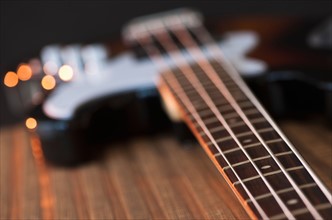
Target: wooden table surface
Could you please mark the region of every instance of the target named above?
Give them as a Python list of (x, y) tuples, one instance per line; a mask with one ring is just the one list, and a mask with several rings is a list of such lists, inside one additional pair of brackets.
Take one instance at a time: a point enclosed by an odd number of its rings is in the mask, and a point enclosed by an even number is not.
[[(76, 168), (68, 169), (47, 165), (43, 159), (37, 140), (30, 141), (28, 133), (21, 124), (1, 129), (0, 165), (1, 177), (1, 196), (0, 219), (248, 219), (247, 215), (235, 196), (203, 151), (199, 146), (188, 148), (181, 147), (174, 137), (168, 134), (163, 134), (153, 137), (145, 137), (129, 140), (125, 143), (111, 143), (106, 157), (103, 161), (95, 162)], [(285, 133), (327, 186), (332, 190), (332, 130), (321, 120), (315, 118), (301, 121), (295, 121), (289, 120), (278, 122)]]

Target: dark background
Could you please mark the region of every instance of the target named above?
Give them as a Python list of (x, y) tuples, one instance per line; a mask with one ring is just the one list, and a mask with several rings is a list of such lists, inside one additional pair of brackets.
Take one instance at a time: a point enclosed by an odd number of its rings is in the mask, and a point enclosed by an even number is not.
[(332, 1), (320, 1), (316, 0), (304, 1), (237, 1), (166, 1), (157, 0), (153, 1), (1, 1), (0, 15), (1, 13), (0, 44), (1, 51), (0, 58), (0, 66), (1, 84), (0, 88), (1, 108), (1, 112), (0, 125), (11, 122), (15, 119), (7, 108), (6, 100), (4, 96), (3, 87), (3, 77), (6, 72), (14, 69), (21, 61), (38, 55), (39, 51), (44, 45), (52, 43), (66, 43), (88, 41), (105, 40), (118, 34), (121, 30), (122, 25), (132, 18), (142, 15), (179, 7), (192, 7), (201, 11), (205, 16), (214, 17), (230, 15), (261, 14), (265, 15), (270, 14), (284, 16), (291, 15), (312, 16), (331, 15)]

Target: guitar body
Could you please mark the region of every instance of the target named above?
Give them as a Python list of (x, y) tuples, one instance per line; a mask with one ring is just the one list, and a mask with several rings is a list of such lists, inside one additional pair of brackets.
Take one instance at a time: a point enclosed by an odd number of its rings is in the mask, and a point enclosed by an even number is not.
[[(96, 158), (103, 153), (105, 143), (121, 138), (126, 138), (138, 135), (155, 133), (167, 130), (173, 130), (178, 139), (185, 142), (194, 140), (184, 123), (171, 121), (165, 112), (155, 82), (159, 73), (152, 63), (148, 61), (146, 55), (136, 48), (131, 53), (122, 40), (115, 40), (104, 43), (108, 54), (109, 66), (103, 74), (108, 74), (112, 77), (97, 79), (90, 81), (78, 81), (83, 85), (73, 86), (69, 83), (62, 85), (55, 94), (51, 94), (43, 103), (32, 109), (28, 115), (38, 119), (38, 125), (37, 132), (44, 146), (44, 154), (49, 162), (60, 165), (77, 165)], [(247, 83), (259, 99), (274, 117), (301, 117), (311, 114), (323, 114), (331, 122), (332, 104), (331, 96), (332, 86), (330, 55), (327, 51), (310, 48), (304, 36), (309, 36), (310, 32), (322, 19), (310, 20), (290, 18), (272, 18), (249, 17), (240, 19), (232, 18), (225, 18), (218, 21), (206, 21), (209, 28), (219, 41), (220, 46), (228, 57), (233, 61)], [(71, 97), (81, 95), (76, 104)], [(86, 95), (91, 91), (95, 91), (95, 95)], [(245, 62), (237, 57), (246, 57)], [(92, 87), (101, 88), (99, 92)], [(56, 105), (60, 106), (55, 112)], [(132, 78), (138, 77), (141, 81)], [(131, 83), (127, 81), (133, 79)]]

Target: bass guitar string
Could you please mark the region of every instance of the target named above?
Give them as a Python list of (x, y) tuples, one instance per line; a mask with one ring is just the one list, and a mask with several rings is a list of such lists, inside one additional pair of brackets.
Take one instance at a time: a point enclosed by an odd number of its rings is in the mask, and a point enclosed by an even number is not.
[(183, 75), (193, 84), (193, 86), (213, 112), (220, 122), (226, 129), (235, 141), (255, 169), (279, 205), (282, 210), (290, 220), (295, 218), (291, 212), (284, 203), (281, 199), (276, 193), (270, 184), (255, 163), (253, 163), (252, 159), (246, 151), (241, 143), (218, 110), (213, 101), (196, 76), (193, 69), (191, 67), (187, 62), (185, 58), (182, 54), (180, 50), (171, 37), (168, 32), (165, 26), (161, 22), (162, 28), (158, 29), (158, 33), (152, 32), (147, 28), (148, 32), (155, 37), (164, 48), (168, 55), (169, 55), (182, 71)]
[[(210, 63), (206, 58), (200, 48), (189, 33), (188, 28), (184, 26), (181, 22), (178, 22), (178, 26), (177, 30), (173, 31), (172, 29), (167, 29), (173, 32), (178, 38), (196, 61), (196, 62), (200, 64), (201, 68), (204, 69), (210, 79), (216, 86), (219, 90), (227, 99), (232, 105), (236, 111), (245, 122), (274, 160), (277, 164), (293, 187), (308, 209), (313, 216), (317, 219), (322, 218), (318, 212), (312, 204), (300, 189), (290, 175), (288, 174), (283, 166), (273, 153), (268, 147), (264, 141), (253, 126), (253, 125), (244, 113), (238, 104), (228, 90)], [(200, 63), (200, 59), (205, 60), (206, 65)], [(168, 28), (165, 25), (164, 28)]]

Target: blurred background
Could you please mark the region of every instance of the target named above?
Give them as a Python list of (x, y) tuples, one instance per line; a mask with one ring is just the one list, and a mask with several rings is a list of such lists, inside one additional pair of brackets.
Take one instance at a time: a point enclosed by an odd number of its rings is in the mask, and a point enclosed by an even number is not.
[(1, 111), (1, 116), (0, 125), (12, 123), (20, 119), (9, 110), (7, 101), (4, 91), (3, 79), (5, 74), (9, 71), (15, 71), (19, 63), (32, 57), (37, 57), (42, 47), (48, 44), (58, 43), (62, 44), (93, 41), (106, 41), (111, 38), (119, 36), (122, 26), (129, 20), (138, 16), (180, 7), (191, 7), (199, 9), (205, 16), (210, 18), (233, 15), (238, 16), (257, 14), (267, 15), (316, 17), (324, 15), (331, 15), (332, 1), (313, 0), (303, 1), (238, 1), (166, 1), (157, 0), (153, 1), (1, 1), (0, 16), (1, 14), (0, 43), (1, 52), (0, 69), (1, 81), (0, 85)]

